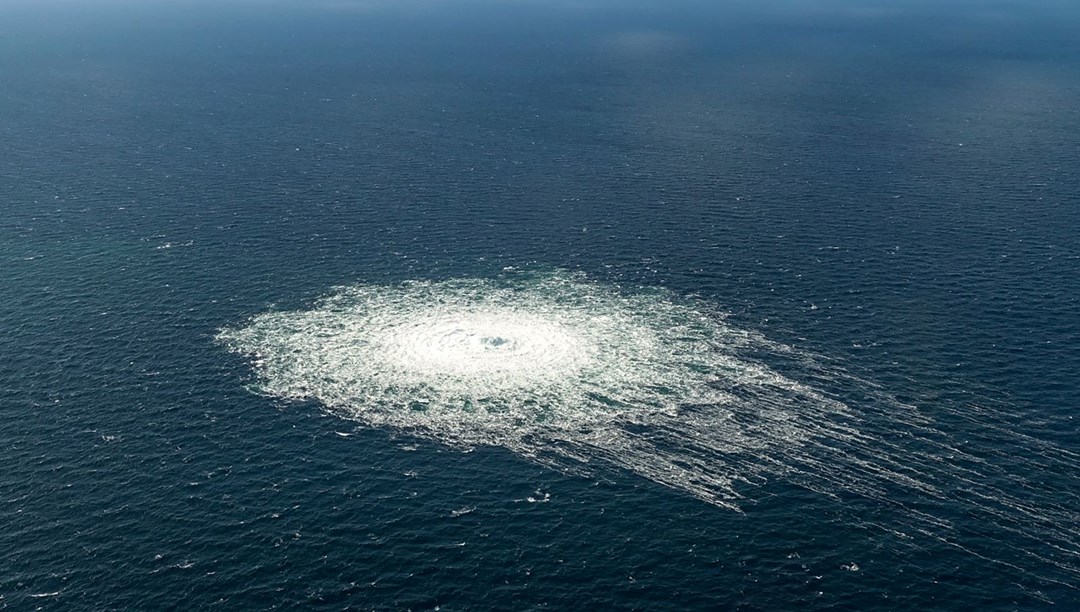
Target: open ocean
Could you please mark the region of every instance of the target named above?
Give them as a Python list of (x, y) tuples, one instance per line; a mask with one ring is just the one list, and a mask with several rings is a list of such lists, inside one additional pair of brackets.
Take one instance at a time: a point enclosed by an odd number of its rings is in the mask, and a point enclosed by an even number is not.
[(1080, 4), (1050, 0), (664, 2), (419, 0), (15, 1), (0, 3), (0, 609), (759, 610), (1080, 610)]

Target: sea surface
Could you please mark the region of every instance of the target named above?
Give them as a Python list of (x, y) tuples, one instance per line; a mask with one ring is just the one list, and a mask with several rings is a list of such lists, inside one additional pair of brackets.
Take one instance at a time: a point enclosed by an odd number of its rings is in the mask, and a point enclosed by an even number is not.
[(0, 610), (181, 609), (1078, 610), (1080, 599), (1080, 5), (1065, 1), (701, 2), (351, 0), (182, 2), (19, 0), (0, 4)]

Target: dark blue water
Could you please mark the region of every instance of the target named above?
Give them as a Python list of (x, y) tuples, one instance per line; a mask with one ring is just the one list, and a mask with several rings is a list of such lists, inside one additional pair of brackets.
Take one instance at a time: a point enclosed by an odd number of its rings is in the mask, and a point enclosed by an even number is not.
[[(1066, 2), (767, 2), (723, 8), (686, 1), (647, 7), (601, 2), (501, 3), (467, 2), (81, 3), (53, 1), (0, 5), (0, 609), (242, 608), (511, 609), (1072, 609), (1080, 603), (1080, 438), (1077, 434), (1080, 344), (1080, 12)], [(739, 486), (741, 512), (718, 507), (626, 469), (569, 474), (494, 445), (464, 450), (391, 429), (369, 428), (327, 412), (317, 401), (287, 402), (253, 392), (250, 360), (215, 341), (219, 332), (269, 310), (307, 309), (334, 286), (499, 277), (508, 269), (573, 271), (630, 293), (662, 289), (727, 313), (731, 324), (810, 356), (819, 367), (764, 350), (753, 358), (849, 407), (868, 444), (836, 443), (817, 471), (805, 462)], [(871, 495), (864, 486), (884, 463), (939, 491), (889, 485)]]

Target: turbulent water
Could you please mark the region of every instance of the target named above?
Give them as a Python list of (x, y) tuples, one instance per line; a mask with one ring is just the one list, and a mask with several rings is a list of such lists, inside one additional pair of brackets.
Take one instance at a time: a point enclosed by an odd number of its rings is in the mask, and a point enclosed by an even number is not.
[[(931, 537), (1008, 566), (1011, 556), (992, 549), (1008, 538), (1026, 540), (1025, 556), (1080, 577), (1080, 517), (1070, 499), (1035, 496), (1038, 483), (1007, 473), (966, 451), (919, 411), (820, 359), (731, 325), (715, 307), (661, 290), (626, 290), (568, 273), (521, 274), (494, 280), (466, 279), (341, 287), (308, 310), (270, 312), (253, 317), (246, 326), (222, 331), (217, 339), (253, 359), (257, 392), (290, 400), (315, 399), (337, 415), (374, 427), (391, 428), (462, 449), (491, 444), (568, 472), (587, 473), (599, 466), (616, 467), (731, 510), (739, 510), (740, 488), (778, 477), (828, 496), (855, 495), (895, 507), (901, 517), (877, 526), (900, 538)], [(983, 550), (969, 550), (958, 542), (951, 520), (921, 507), (934, 502), (955, 504), (993, 529)], [(1058, 469), (1080, 469), (1080, 456), (1031, 439), (1032, 459)], [(816, 381), (842, 382), (859, 403), (854, 406), (813, 387)], [(991, 426), (1006, 415), (973, 409), (968, 416)], [(794, 378), (780, 373), (753, 355), (791, 364)]]
[[(602, 459), (724, 506), (737, 496), (732, 483), (758, 477), (770, 465), (740, 466), (708, 461), (711, 454), (791, 454), (783, 449), (804, 443), (810, 430), (798, 421), (825, 423), (845, 407), (739, 354), (748, 344), (761, 348), (767, 341), (728, 325), (718, 314), (663, 292), (632, 294), (567, 273), (498, 282), (472, 279), (343, 288), (308, 311), (267, 313), (254, 318), (248, 327), (225, 331), (218, 337), (233, 349), (253, 356), (261, 392), (289, 399), (315, 398), (338, 414), (372, 425), (398, 428), (456, 446), (499, 445), (540, 461), (573, 460), (579, 465)], [(698, 444), (702, 453), (687, 452), (686, 446)]]

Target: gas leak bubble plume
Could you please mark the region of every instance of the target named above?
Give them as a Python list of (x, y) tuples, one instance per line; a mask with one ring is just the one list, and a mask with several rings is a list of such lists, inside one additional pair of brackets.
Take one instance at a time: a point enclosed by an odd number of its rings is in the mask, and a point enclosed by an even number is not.
[[(257, 316), (245, 328), (223, 331), (219, 337), (235, 350), (253, 356), (261, 393), (289, 399), (315, 399), (340, 415), (373, 426), (401, 429), (454, 446), (496, 445), (547, 462), (584, 464), (601, 459), (724, 506), (737, 497), (732, 483), (754, 476), (720, 463), (697, 465), (681, 462), (686, 448), (670, 448), (661, 437), (681, 436), (705, 444), (715, 454), (753, 453), (800, 444), (806, 432), (796, 425), (797, 411), (834, 412), (844, 407), (762, 365), (736, 356), (740, 346), (759, 341), (752, 334), (727, 326), (722, 317), (660, 292), (630, 294), (568, 274), (555, 274), (518, 281), (465, 280), (408, 282), (397, 286), (357, 286), (342, 288), (308, 312), (273, 312)], [(661, 426), (664, 436), (635, 436), (626, 429), (633, 425)]]
[[(1041, 505), (1011, 493), (1031, 484), (987, 460), (968, 453), (916, 409), (822, 359), (732, 325), (709, 304), (657, 289), (626, 290), (573, 273), (515, 274), (498, 280), (466, 279), (341, 287), (308, 310), (264, 313), (218, 337), (229, 349), (252, 357), (256, 392), (288, 400), (315, 400), (339, 416), (370, 426), (399, 431), (454, 447), (496, 446), (565, 472), (590, 475), (600, 470), (621, 469), (736, 512), (748, 490), (773, 478), (833, 497), (844, 496), (907, 509), (908, 524), (879, 526), (904, 538), (918, 532), (966, 550), (950, 522), (927, 509), (940, 502), (959, 503), (997, 530), (1032, 542), (1025, 554), (1077, 575), (1080, 526), (1073, 501), (1046, 499)], [(1078, 456), (1032, 439), (1025, 441), (1032, 461), (1080, 469)], [(988, 549), (971, 553), (992, 556), (994, 538), (987, 538)], [(973, 407), (963, 418), (978, 419), (982, 409)]]

